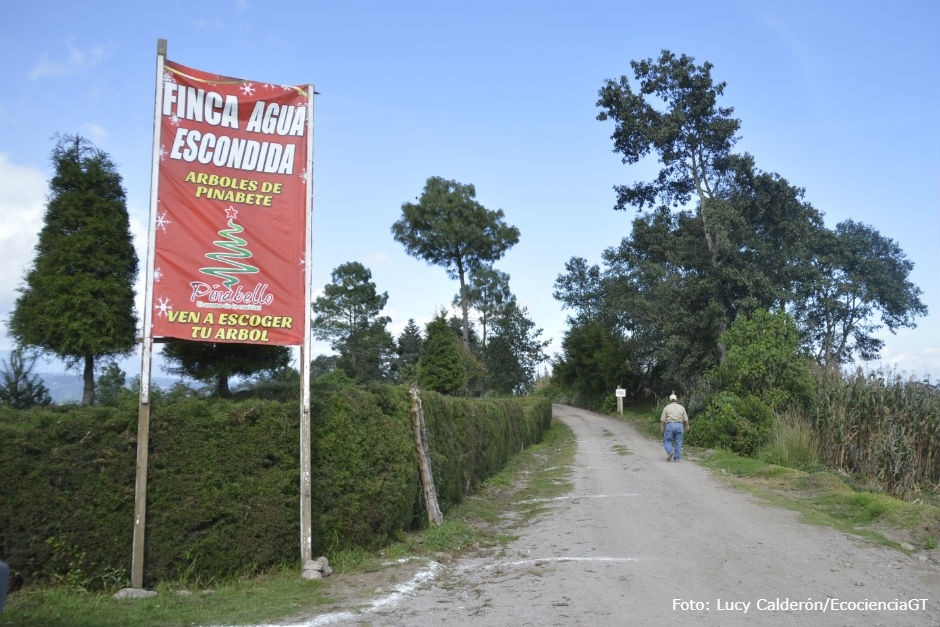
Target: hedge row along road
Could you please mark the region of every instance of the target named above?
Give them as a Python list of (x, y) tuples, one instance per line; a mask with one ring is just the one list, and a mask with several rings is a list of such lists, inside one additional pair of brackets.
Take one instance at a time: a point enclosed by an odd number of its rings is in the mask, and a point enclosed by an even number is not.
[(578, 442), (569, 493), (551, 503), (547, 512), (517, 531), (520, 536), (490, 555), (423, 567), (406, 582), (346, 610), (308, 617), (294, 626), (330, 625), (617, 625), (720, 625), (915, 626), (940, 625), (940, 567), (889, 548), (872, 545), (834, 530), (800, 522), (796, 513), (769, 506), (726, 486), (693, 462), (667, 463), (662, 448), (624, 422), (576, 408), (555, 405), (554, 415), (572, 428)]

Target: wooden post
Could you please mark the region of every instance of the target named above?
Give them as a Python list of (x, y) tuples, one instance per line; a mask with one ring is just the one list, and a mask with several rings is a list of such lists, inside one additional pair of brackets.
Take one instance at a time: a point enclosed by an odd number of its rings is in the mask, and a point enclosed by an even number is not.
[(144, 545), (146, 518), (148, 450), (149, 446), (149, 429), (150, 407), (149, 403), (140, 403), (139, 408), (138, 424), (135, 492), (132, 559), (131, 586), (137, 588), (143, 588)]
[(427, 432), (423, 410), (417, 385), (411, 385), (411, 409), (415, 449), (419, 467), (424, 497), (428, 512), (429, 522), (433, 525), (440, 525), (443, 521), (443, 516), (438, 503), (431, 469), (430, 458), (427, 442)]
[(313, 199), (312, 187), (313, 167), (313, 141), (314, 87), (311, 83), (308, 87), (308, 99), (307, 160), (306, 164), (307, 182), (307, 190), (305, 214), (305, 248), (304, 279), (305, 291), (304, 336), (300, 351), (301, 392), (300, 415), (300, 547), (301, 568), (312, 559), (312, 486), (311, 434), (310, 365), (312, 349), (312, 317), (311, 300), (313, 291), (312, 270), (312, 221)]
[(150, 392), (153, 343), (152, 332), (152, 316), (155, 233), (155, 221), (158, 193), (160, 146), (160, 107), (162, 98), (164, 61), (167, 53), (167, 41), (159, 38), (157, 46), (157, 57), (151, 173), (150, 216), (146, 270), (143, 324), (137, 446), (131, 580), (132, 588), (143, 588), (144, 553), (146, 517), (150, 414)]

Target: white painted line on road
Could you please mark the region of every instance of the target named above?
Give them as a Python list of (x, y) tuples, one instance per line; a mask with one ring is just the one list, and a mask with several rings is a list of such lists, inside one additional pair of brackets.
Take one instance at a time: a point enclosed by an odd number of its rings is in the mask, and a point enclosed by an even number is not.
[[(418, 572), (408, 581), (394, 587), (392, 593), (376, 599), (363, 608), (357, 611), (344, 611), (318, 615), (297, 623), (280, 623), (276, 625), (256, 625), (251, 627), (318, 627), (372, 613), (384, 608), (398, 603), (405, 596), (411, 593), (424, 583), (434, 579), (442, 565), (435, 561), (430, 561), (427, 568)], [(215, 627), (237, 627), (231, 625), (227, 626), (212, 626)]]

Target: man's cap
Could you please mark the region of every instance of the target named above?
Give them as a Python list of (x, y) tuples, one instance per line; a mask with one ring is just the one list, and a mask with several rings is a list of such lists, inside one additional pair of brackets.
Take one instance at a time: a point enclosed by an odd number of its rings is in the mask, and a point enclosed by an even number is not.
[(669, 398), (670, 401), (677, 401), (677, 397), (675, 394), (671, 394)]

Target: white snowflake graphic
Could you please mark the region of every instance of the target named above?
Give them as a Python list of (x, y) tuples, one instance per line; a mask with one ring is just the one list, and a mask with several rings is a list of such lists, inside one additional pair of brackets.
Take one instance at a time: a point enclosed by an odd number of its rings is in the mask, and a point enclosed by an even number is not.
[(171, 124), (174, 126), (179, 126), (180, 122), (180, 121), (179, 117), (175, 114), (173, 114), (170, 118)]
[(241, 85), (240, 89), (244, 95), (249, 96), (253, 95), (255, 91), (254, 86), (250, 83), (246, 82)]
[(162, 317), (168, 314), (173, 308), (168, 298), (158, 298), (158, 304), (154, 306), (158, 316)]
[(165, 83), (176, 83), (176, 79), (174, 73), (168, 70), (164, 70), (163, 79)]
[(164, 145), (161, 144), (160, 151), (160, 160), (163, 161), (166, 159), (168, 153), (167, 150)]
[(153, 281), (158, 284), (161, 280), (163, 275), (162, 271), (159, 267), (155, 267), (153, 274)]
[(155, 226), (160, 229), (164, 232), (166, 232), (166, 226), (172, 223), (171, 221), (167, 219), (167, 212), (158, 213), (155, 220)]

